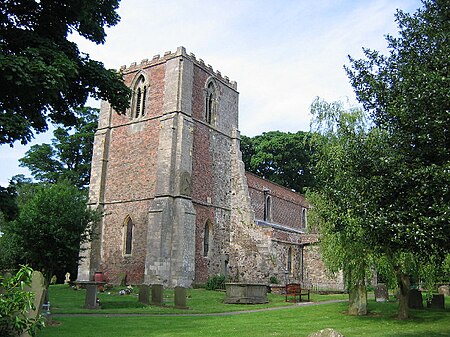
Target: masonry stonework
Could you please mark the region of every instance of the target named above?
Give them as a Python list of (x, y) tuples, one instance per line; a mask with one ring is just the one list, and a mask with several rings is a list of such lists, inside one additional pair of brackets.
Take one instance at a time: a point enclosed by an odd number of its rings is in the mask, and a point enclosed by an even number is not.
[(194, 283), (204, 283), (212, 275), (225, 274), (233, 281), (269, 283), (270, 277), (298, 282), (311, 278), (320, 282), (328, 282), (319, 254), (312, 244), (317, 242), (317, 235), (306, 235), (306, 210), (310, 207), (303, 196), (246, 172), (239, 147), (240, 137), (238, 129), (238, 94), (236, 84), (193, 55), (188, 55), (182, 46), (173, 53), (169, 52), (120, 69), (125, 82), (134, 91), (130, 109), (124, 114), (117, 114), (106, 101), (102, 103), (98, 128), (94, 143), (89, 201), (90, 207), (99, 208), (105, 213), (93, 242), (83, 246), (80, 254), (84, 257), (79, 268), (78, 280), (91, 280), (96, 271), (102, 271), (107, 282), (118, 283), (124, 280), (132, 284), (160, 284), (171, 287), (179, 286), (188, 287)]

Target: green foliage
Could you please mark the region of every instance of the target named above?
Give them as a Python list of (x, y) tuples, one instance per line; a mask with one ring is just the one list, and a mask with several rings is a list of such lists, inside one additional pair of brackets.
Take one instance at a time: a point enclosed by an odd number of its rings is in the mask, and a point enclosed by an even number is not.
[(216, 275), (209, 278), (208, 279), (206, 285), (206, 290), (210, 290), (225, 289), (225, 282), (226, 280), (224, 275)]
[(58, 268), (70, 268), (76, 265), (81, 242), (86, 242), (96, 222), (99, 218), (99, 214), (87, 208), (86, 204), (87, 198), (86, 193), (65, 182), (55, 184), (35, 186), (33, 192), (23, 204), (19, 204), (19, 215), (17, 219), (7, 224), (4, 229), (4, 239), (10, 240), (13, 251), (20, 261), (29, 265), (43, 273), (47, 283)]
[(251, 138), (244, 136), (241, 137), (241, 148), (243, 161), (247, 170), (273, 182), (277, 183), (288, 188), (294, 189), (298, 192), (303, 193), (306, 187), (310, 187), (315, 185), (315, 181), (311, 171), (313, 166), (312, 159), (312, 154), (314, 151), (314, 146), (311, 142), (311, 136), (308, 132), (286, 133), (278, 131), (271, 131)]
[(275, 276), (271, 276), (269, 279), (269, 283), (272, 284), (278, 284), (279, 282), (279, 281)]
[(31, 285), (32, 274), (33, 270), (27, 266), (22, 266), (16, 275), (6, 278), (0, 275), (0, 287), (3, 291), (0, 291), (0, 335), (3, 337), (15, 337), (26, 331), (32, 336), (36, 335), (37, 330), (44, 326), (43, 321), (41, 317), (36, 318), (29, 318), (27, 315), (28, 311), (36, 309), (33, 303), (34, 293), (27, 291), (23, 287)]
[(378, 216), (371, 221), (372, 234), (377, 234), (380, 246), (387, 246), (394, 251), (406, 251), (414, 253), (416, 257), (434, 255), (441, 260), (450, 250), (450, 242), (447, 237), (450, 230), (450, 135), (448, 126), (450, 125), (450, 77), (448, 71), (450, 64), (450, 43), (450, 4), (446, 1), (424, 1), (424, 7), (411, 15), (401, 11), (397, 12), (396, 19), (400, 29), (398, 38), (387, 36), (389, 55), (384, 56), (375, 51), (365, 49), (365, 59), (357, 60), (351, 58), (351, 67), (346, 69), (359, 100), (370, 113), (376, 126), (383, 130), (385, 138), (384, 145), (379, 149), (372, 193), (373, 199), (378, 200)]
[(54, 132), (54, 137), (51, 144), (45, 144), (33, 145), (20, 160), (20, 165), (29, 169), (36, 180), (49, 183), (53, 183), (64, 180), (68, 180), (80, 188), (85, 187), (89, 184), (90, 176), (91, 160), (93, 148), (94, 135), (97, 127), (98, 115), (98, 109), (87, 107), (75, 109), (77, 117), (74, 127), (58, 127)]
[(76, 44), (67, 39), (69, 34), (76, 33), (97, 44), (104, 43), (106, 35), (104, 28), (116, 25), (120, 19), (116, 12), (120, 0), (97, 1), (74, 0), (70, 2), (25, 0), (21, 1), (5, 0), (0, 3), (0, 81), (2, 85), (0, 96), (0, 144), (12, 144), (19, 139), (24, 145), (31, 140), (34, 132), (46, 132), (48, 121), (69, 125), (77, 123), (73, 108), (84, 105), (89, 95), (109, 101), (118, 112), (123, 111), (128, 107), (130, 91), (123, 82), (121, 74), (113, 70), (107, 70), (102, 63), (90, 59), (89, 55), (80, 52)]

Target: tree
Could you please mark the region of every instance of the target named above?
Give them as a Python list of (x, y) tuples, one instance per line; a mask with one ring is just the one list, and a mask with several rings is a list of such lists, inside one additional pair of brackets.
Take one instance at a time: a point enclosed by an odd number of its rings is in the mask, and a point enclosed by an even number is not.
[(58, 127), (54, 132), (54, 137), (51, 144), (44, 143), (32, 146), (20, 160), (20, 165), (28, 168), (35, 179), (42, 182), (53, 183), (64, 180), (68, 180), (80, 188), (86, 187), (89, 183), (90, 177), (91, 160), (93, 148), (94, 135), (97, 127), (98, 115), (98, 109), (86, 107), (76, 109), (77, 117), (74, 127)]
[(241, 149), (244, 162), (247, 170), (274, 182), (302, 193), (306, 188), (315, 185), (314, 177), (311, 173), (313, 147), (309, 133), (300, 131), (296, 133), (286, 133), (278, 131), (272, 131), (250, 138), (242, 135), (241, 144)]
[(44, 1), (24, 0), (20, 1), (7, 0), (0, 2), (0, 81), (1, 85), (0, 96), (0, 144), (12, 144), (19, 139), (23, 145), (30, 141), (34, 133), (46, 132), (48, 120), (70, 126), (77, 122), (73, 108), (84, 105), (88, 96), (108, 100), (117, 111), (122, 112), (128, 107), (130, 91), (124, 84), (120, 73), (113, 70), (107, 70), (101, 62), (90, 59), (89, 55), (80, 52), (76, 44), (67, 39), (69, 34), (76, 33), (97, 44), (104, 43), (106, 35), (104, 28), (116, 25), (120, 19), (116, 11), (120, 0), (95, 1), (91, 0), (53, 1), (49, 0)]
[(345, 109), (342, 102), (328, 103), (318, 98), (311, 104), (311, 112), (313, 116), (311, 127), (317, 150), (314, 155), (316, 159), (314, 171), (317, 181), (316, 187), (308, 191), (307, 196), (309, 201), (314, 205), (310, 212), (310, 223), (314, 223), (320, 234), (320, 241), (322, 257), (328, 269), (332, 272), (343, 271), (350, 298), (349, 305), (349, 313), (353, 315), (365, 315), (367, 311), (367, 295), (365, 281), (368, 270), (373, 264), (373, 251), (366, 237), (365, 221), (367, 221), (367, 202), (365, 198), (370, 192), (369, 176), (371, 163), (368, 128), (363, 111), (355, 108)]
[(450, 2), (442, 0), (425, 0), (422, 8), (411, 15), (398, 10), (396, 18), (399, 28), (399, 37), (387, 36), (389, 55), (385, 56), (376, 51), (364, 49), (365, 59), (356, 60), (350, 57), (351, 65), (346, 70), (359, 100), (370, 114), (376, 127), (382, 130), (385, 140), (378, 157), (378, 166), (373, 179), (371, 202), (378, 207), (370, 221), (368, 234), (381, 252), (391, 259), (401, 292), (399, 318), (408, 318), (407, 299), (410, 281), (406, 264), (413, 264), (422, 270), (436, 270), (450, 250), (448, 235), (450, 228), (450, 148), (450, 57)]
[(77, 264), (80, 244), (87, 241), (94, 225), (99, 217), (98, 213), (88, 209), (86, 205), (87, 200), (86, 193), (66, 182), (61, 182), (56, 184), (44, 185), (37, 185), (33, 194), (29, 199), (19, 206), (19, 216), (13, 221), (7, 224), (4, 229), (5, 235), (13, 244), (14, 252), (21, 258), (19, 262), (29, 264), (32, 268), (42, 272), (48, 285), (51, 278), (55, 271), (64, 268), (70, 268)]

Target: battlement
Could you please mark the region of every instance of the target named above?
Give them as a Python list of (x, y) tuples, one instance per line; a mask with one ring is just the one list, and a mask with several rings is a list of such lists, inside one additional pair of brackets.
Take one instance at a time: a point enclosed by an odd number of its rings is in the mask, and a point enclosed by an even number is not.
[(161, 56), (160, 54), (154, 55), (151, 60), (147, 59), (142, 59), (140, 63), (135, 62), (131, 63), (128, 67), (124, 65), (120, 67), (119, 72), (124, 73), (131, 72), (144, 67), (151, 66), (161, 63), (165, 62), (170, 59), (177, 57), (183, 57), (188, 59), (211, 75), (215, 77), (223, 83), (228, 86), (237, 91), (237, 83), (234, 81), (230, 81), (229, 76), (223, 76), (220, 71), (216, 70), (215, 72), (211, 65), (204, 62), (204, 60), (196, 58), (195, 54), (191, 53), (187, 54), (186, 50), (183, 46), (179, 46), (175, 52), (167, 51)]

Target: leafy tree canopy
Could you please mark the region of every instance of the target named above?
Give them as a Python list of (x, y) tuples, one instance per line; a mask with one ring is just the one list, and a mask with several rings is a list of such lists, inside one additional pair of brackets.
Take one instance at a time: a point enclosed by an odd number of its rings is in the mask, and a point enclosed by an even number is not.
[(377, 233), (380, 246), (389, 247), (394, 250), (404, 249), (423, 255), (424, 251), (445, 254), (450, 251), (450, 242), (448, 238), (450, 219), (450, 113), (450, 14), (450, 2), (441, 0), (429, 1), (423, 1), (423, 7), (411, 15), (401, 11), (397, 12), (396, 19), (399, 26), (399, 37), (387, 36), (389, 55), (385, 56), (375, 51), (365, 49), (365, 59), (357, 60), (350, 58), (351, 66), (346, 69), (359, 100), (371, 114), (374, 124), (384, 132), (385, 143), (378, 148), (377, 181), (370, 195), (378, 201), (378, 215), (372, 223), (373, 233)]
[(108, 100), (117, 111), (124, 111), (129, 105), (129, 90), (123, 82), (120, 74), (113, 70), (107, 70), (101, 62), (90, 59), (89, 55), (80, 52), (76, 44), (67, 39), (69, 34), (76, 33), (98, 44), (104, 43), (106, 35), (104, 28), (116, 25), (120, 19), (116, 12), (120, 0), (95, 1), (91, 0), (74, 0), (66, 1), (44, 0), (40, 1), (28, 0), (5, 0), (0, 3), (0, 81), (1, 85), (0, 96), (0, 144), (12, 144), (17, 140), (24, 144), (30, 142), (34, 132), (40, 133), (46, 131), (48, 121), (70, 125), (77, 123), (73, 108), (84, 105), (89, 94), (96, 98)]
[(19, 216), (13, 221), (8, 223), (2, 228), (4, 235), (0, 239), (8, 241), (11, 260), (17, 263), (27, 263), (34, 269), (42, 271), (48, 283), (53, 274), (62, 268), (68, 270), (77, 265), (80, 243), (87, 241), (93, 225), (98, 219), (98, 213), (88, 209), (86, 205), (87, 197), (85, 192), (66, 182), (46, 185), (42, 184), (33, 186), (33, 190), (23, 203), (19, 203)]
[(241, 148), (243, 160), (247, 170), (271, 181), (303, 193), (306, 187), (314, 186), (315, 181), (311, 171), (313, 147), (311, 140), (310, 133), (300, 131), (296, 133), (286, 133), (278, 131), (270, 131), (251, 138), (242, 135), (241, 142)]
[(53, 183), (64, 180), (68, 180), (80, 188), (85, 187), (89, 184), (92, 152), (95, 131), (97, 127), (98, 115), (98, 109), (86, 107), (76, 109), (76, 119), (74, 127), (58, 127), (54, 132), (54, 137), (51, 144), (43, 144), (33, 145), (20, 160), (20, 165), (28, 168), (35, 179), (42, 182)]

